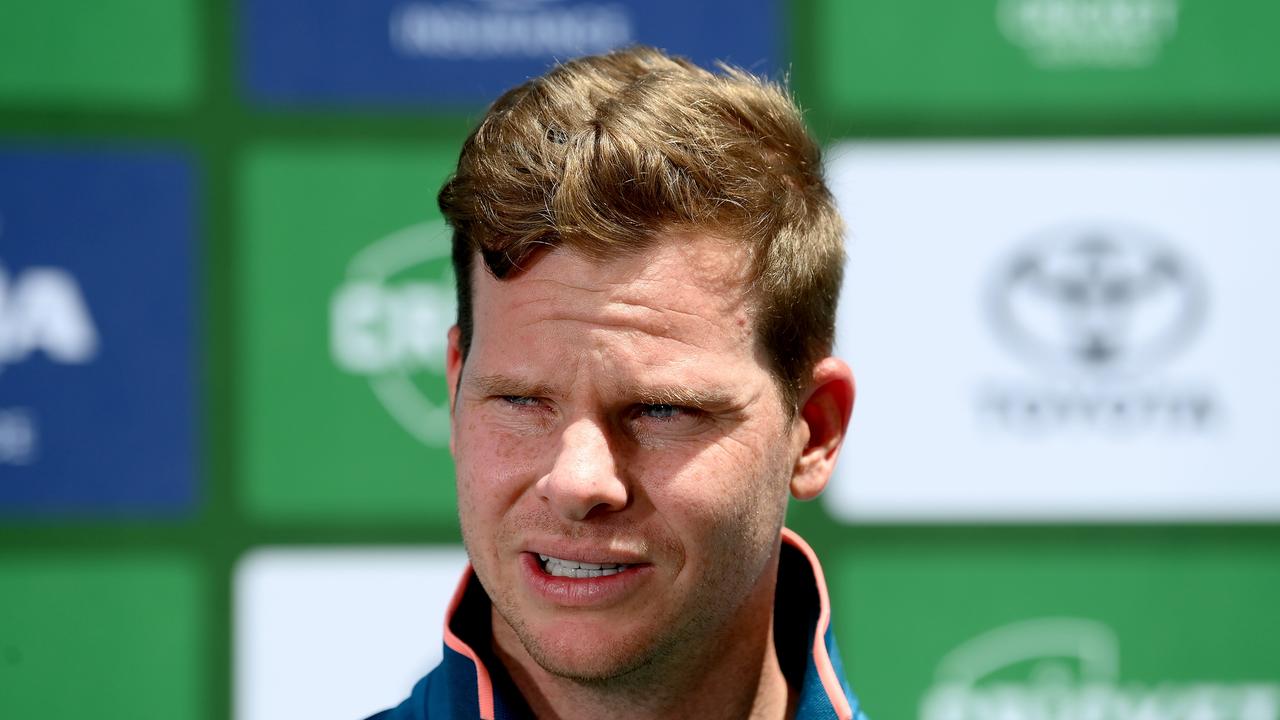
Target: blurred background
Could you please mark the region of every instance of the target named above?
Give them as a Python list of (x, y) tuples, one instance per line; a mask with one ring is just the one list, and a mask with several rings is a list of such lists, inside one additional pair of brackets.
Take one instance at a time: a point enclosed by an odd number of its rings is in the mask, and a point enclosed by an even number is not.
[(789, 523), (817, 547), (831, 585), (836, 630), (852, 684), (876, 720), (1277, 720), (1280, 716), (1280, 346), (1275, 316), (1280, 307), (1280, 7), (1263, 0), (796, 0), (789, 2), (578, 0), (11, 0), (0, 4), (0, 718), (354, 719), (398, 702), (439, 656), (440, 619), (464, 561), (456, 525), (442, 376), (444, 333), (454, 315), (447, 238), (433, 199), (470, 126), (497, 93), (565, 57), (643, 42), (710, 64), (717, 58), (790, 82), (828, 153), (830, 179), (851, 227), (838, 348), (860, 380), (851, 438), (824, 499), (792, 507)]

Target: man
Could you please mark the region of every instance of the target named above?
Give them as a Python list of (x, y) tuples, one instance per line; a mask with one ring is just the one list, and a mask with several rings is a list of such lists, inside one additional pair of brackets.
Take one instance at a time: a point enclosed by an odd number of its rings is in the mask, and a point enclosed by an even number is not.
[(461, 529), (471, 562), (446, 619), (445, 658), (401, 706), (374, 717), (380, 720), (469, 717), (610, 718), (862, 718), (835, 653), (821, 571), (809, 547), (782, 526), (789, 494), (807, 500), (825, 488), (844, 436), (855, 395), (850, 370), (830, 355), (842, 260), (842, 226), (821, 176), (819, 153), (785, 92), (738, 70), (716, 75), (651, 49), (638, 48), (569, 62), (502, 95), (466, 142), (455, 174), (440, 192), (439, 203), (453, 229), (460, 318), (450, 332), (447, 364)]

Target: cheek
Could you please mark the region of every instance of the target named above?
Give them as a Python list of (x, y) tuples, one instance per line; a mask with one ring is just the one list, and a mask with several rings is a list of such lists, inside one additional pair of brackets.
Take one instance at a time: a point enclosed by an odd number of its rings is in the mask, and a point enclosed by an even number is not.
[(745, 541), (751, 545), (770, 542), (785, 508), (787, 479), (780, 471), (776, 453), (770, 453), (767, 446), (730, 445), (737, 453), (717, 444), (679, 463), (668, 457), (647, 458), (641, 461), (644, 471), (644, 485), (659, 512), (689, 544), (715, 546), (727, 541), (731, 545)]
[(459, 434), (455, 458), (459, 521), (464, 544), (472, 563), (482, 583), (493, 592), (499, 592), (510, 580), (503, 580), (509, 570), (503, 559), (521, 525), (519, 513), (520, 503), (527, 488), (532, 487), (528, 450), (515, 443), (493, 441), (492, 436), (465, 431)]
[(476, 411), (463, 414), (456, 418), (454, 426), (455, 442), (455, 462), (460, 480), (464, 478), (470, 483), (482, 486), (491, 492), (515, 479), (523, 478), (534, 471), (540, 454), (539, 447), (531, 438), (504, 431), (490, 419), (484, 417), (482, 412)]
[(782, 523), (786, 500), (785, 491), (779, 491), (766, 457), (745, 458), (738, 456), (731, 462), (708, 462), (682, 468), (681, 472), (667, 483), (662, 496), (654, 499), (655, 508), (680, 548), (682, 560), (677, 572), (679, 583), (692, 606), (713, 614), (733, 608), (756, 587), (772, 555)]
[(537, 479), (537, 450), (528, 441), (484, 431), (483, 425), (460, 418), (455, 421), (455, 448), (454, 457), (459, 515), (464, 534), (479, 539), (500, 529), (500, 522)]

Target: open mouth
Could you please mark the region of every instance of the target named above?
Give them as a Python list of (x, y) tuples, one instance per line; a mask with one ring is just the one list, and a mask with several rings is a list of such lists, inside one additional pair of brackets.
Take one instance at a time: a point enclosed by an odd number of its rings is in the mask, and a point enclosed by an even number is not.
[(542, 569), (548, 574), (556, 577), (579, 578), (594, 578), (615, 575), (624, 571), (630, 566), (625, 564), (593, 563), (561, 559), (546, 555), (538, 554)]

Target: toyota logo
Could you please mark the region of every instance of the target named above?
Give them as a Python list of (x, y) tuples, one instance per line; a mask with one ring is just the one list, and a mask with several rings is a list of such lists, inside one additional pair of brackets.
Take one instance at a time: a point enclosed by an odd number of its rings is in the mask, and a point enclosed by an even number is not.
[(1013, 352), (1037, 366), (1090, 379), (1115, 379), (1139, 374), (1165, 362), (1187, 346), (1203, 325), (1206, 311), (1206, 286), (1191, 263), (1160, 238), (1142, 230), (1109, 224), (1061, 227), (1029, 238), (1002, 263), (988, 289), (987, 310), (995, 330)]

